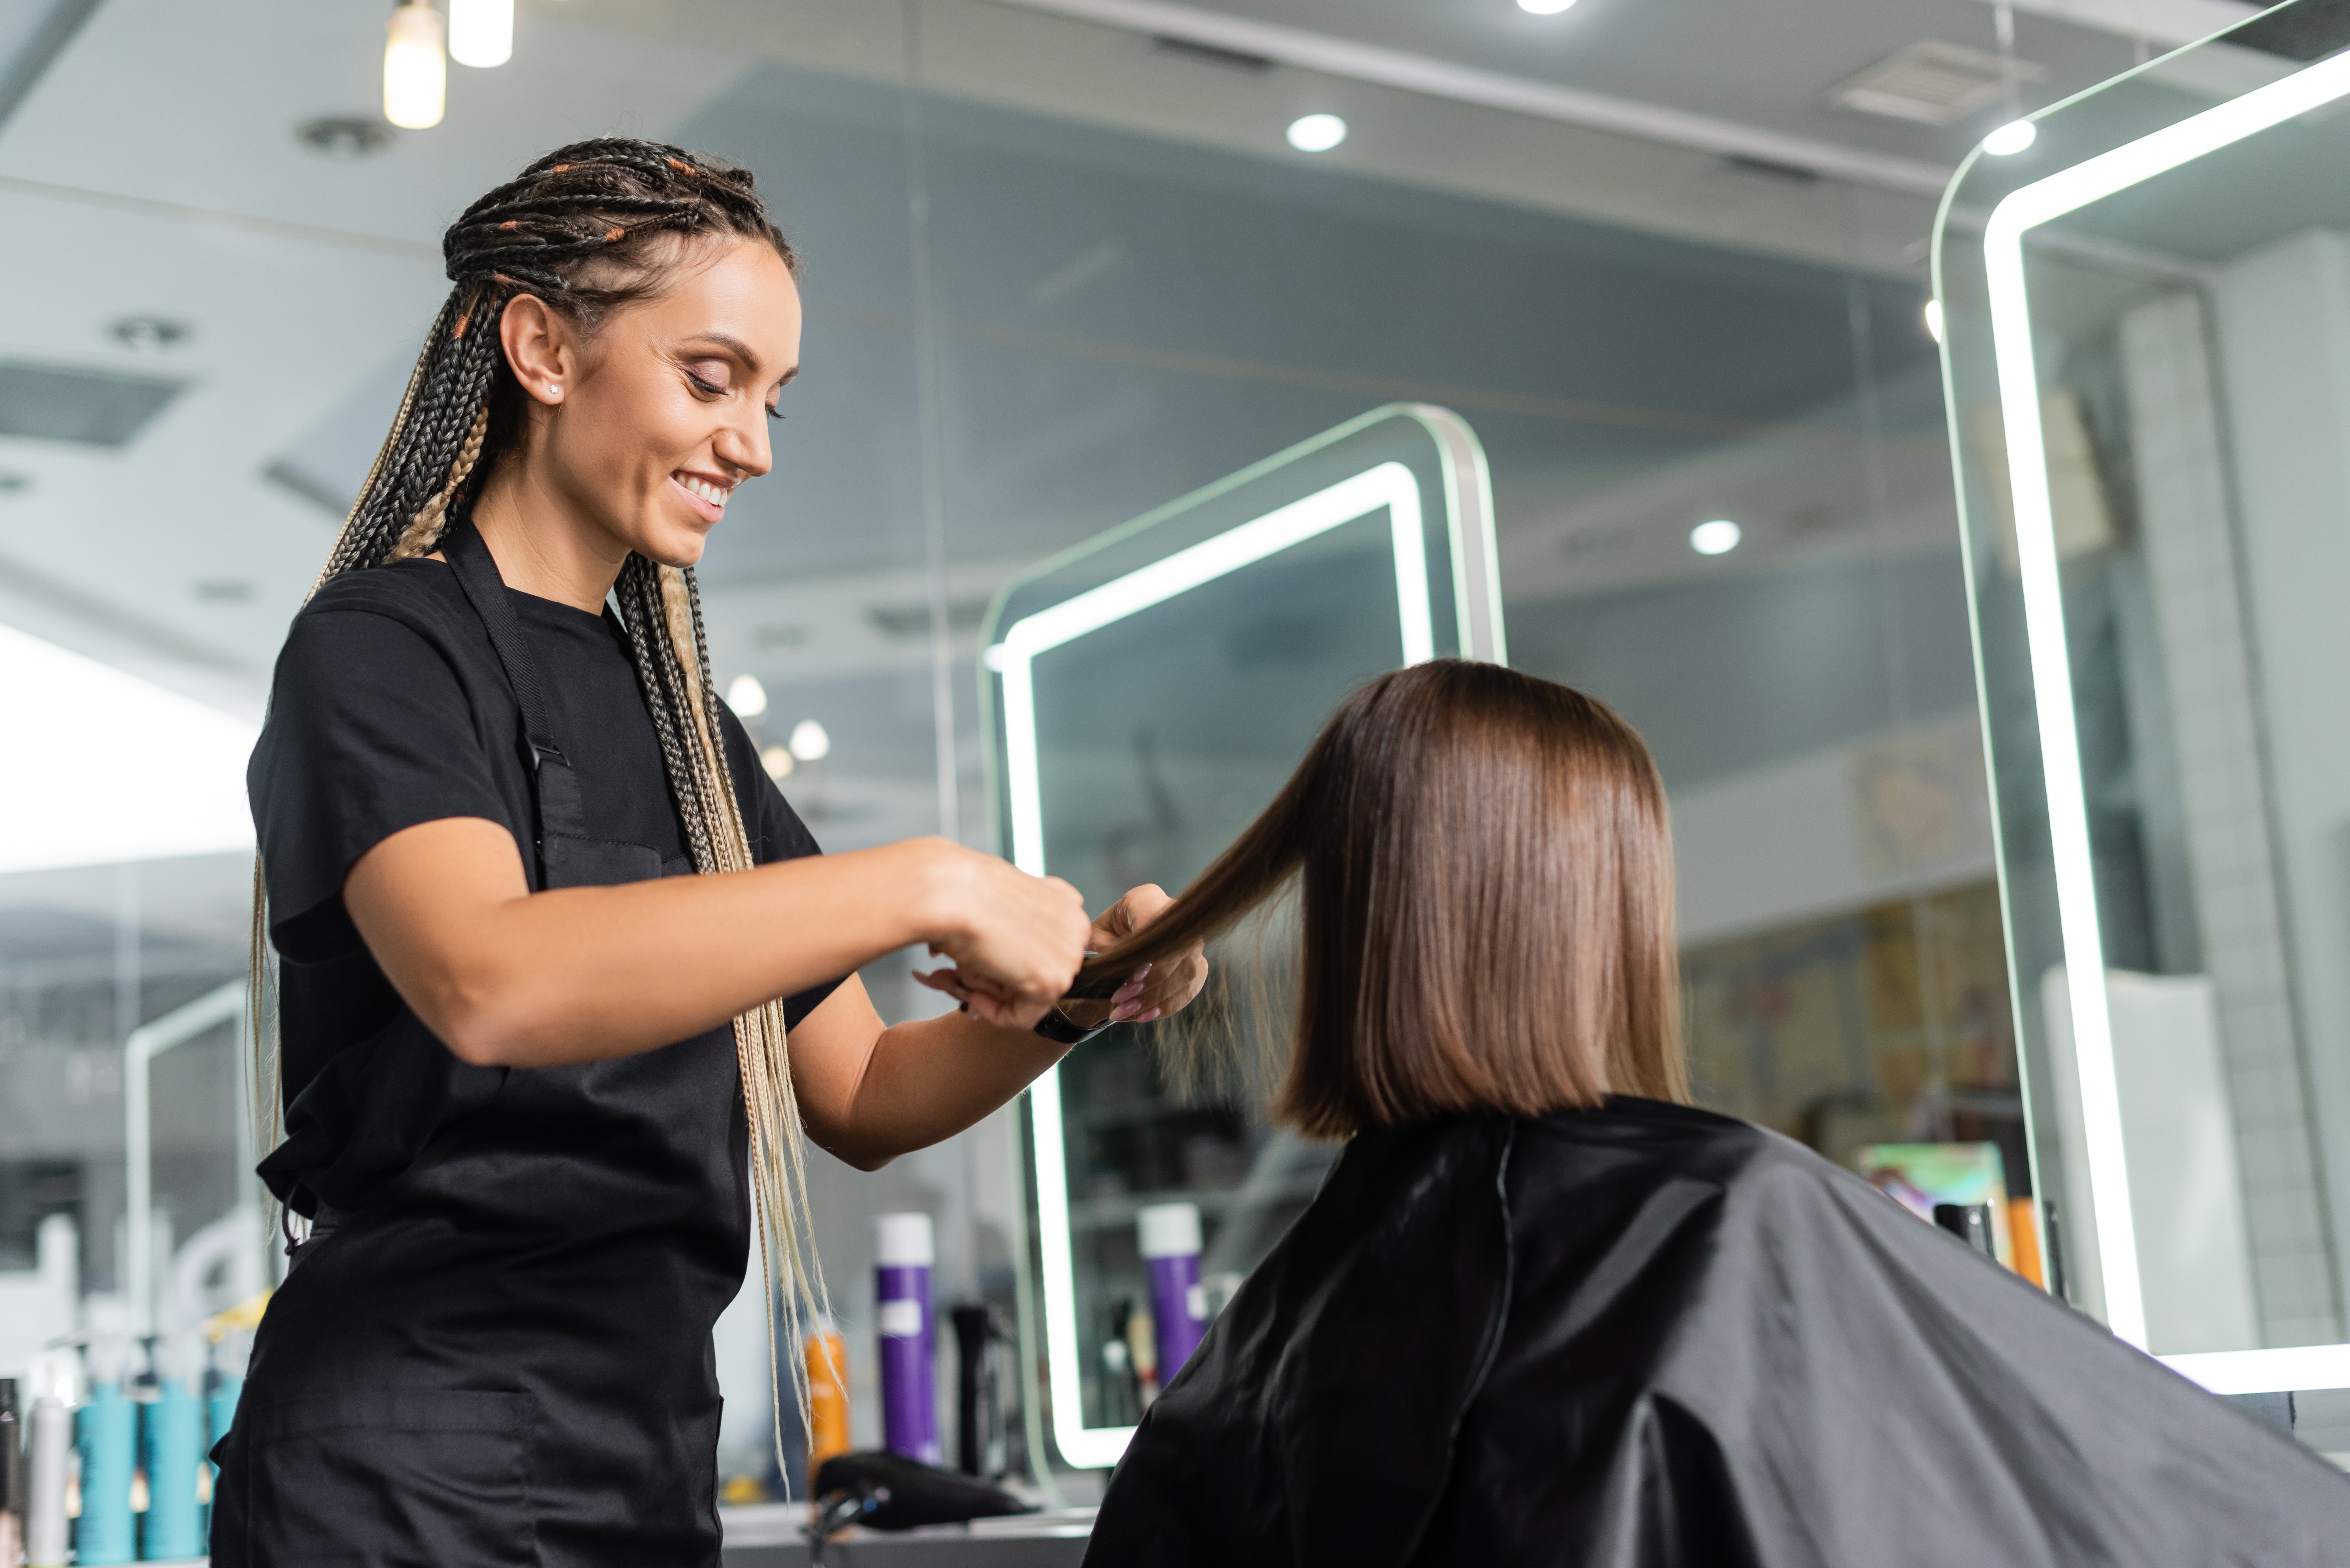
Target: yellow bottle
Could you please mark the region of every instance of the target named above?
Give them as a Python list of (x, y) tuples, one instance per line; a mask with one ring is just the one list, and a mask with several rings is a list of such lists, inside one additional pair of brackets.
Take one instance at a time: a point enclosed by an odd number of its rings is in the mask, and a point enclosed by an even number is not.
[(816, 1473), (827, 1458), (849, 1451), (851, 1446), (846, 1342), (827, 1322), (806, 1336), (805, 1345), (810, 1417), (809, 1483), (813, 1493)]

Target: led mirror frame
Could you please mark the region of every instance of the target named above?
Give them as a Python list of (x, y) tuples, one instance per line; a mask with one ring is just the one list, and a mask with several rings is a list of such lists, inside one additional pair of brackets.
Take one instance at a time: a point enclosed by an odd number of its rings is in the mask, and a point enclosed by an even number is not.
[[(1401, 628), (1401, 664), (1409, 666), (1432, 658), (1434, 609), (1426, 563), (1425, 520), (1429, 502), (1412, 468), (1391, 459), (1016, 621), (987, 652), (986, 663), (999, 680), (1013, 863), (1036, 876), (1045, 872), (1041, 784), (1034, 705), (1033, 662), (1041, 654), (1380, 510), (1388, 510)], [(1029, 1086), (1053, 1438), (1064, 1459), (1078, 1469), (1109, 1468), (1122, 1456), (1136, 1428), (1085, 1425), (1062, 1103), (1056, 1065)], [(1258, 478), (1368, 425), (1400, 413), (1416, 420), (1435, 441), (1441, 459), (1438, 497), (1446, 525), (1457, 607), (1479, 611), (1460, 618), (1466, 657), (1502, 659), (1499, 579), (1491, 522), (1490, 489), (1481, 451), (1464, 421), (1443, 409), (1381, 409), (1234, 477)], [(1188, 497), (1153, 518), (1177, 513), (1200, 497)]]
[[(2147, 1335), (2127, 1175), (2074, 711), (2023, 253), (2031, 230), (2350, 94), (2350, 50), (2019, 189), (1994, 207), (1984, 232), (1985, 265), (2029, 650), (2049, 813), (2062, 941), (2068, 976), (2100, 976), (2100, 984), (2068, 984), (2088, 1170), (2108, 1325), (2117, 1336), (2143, 1350)], [(2163, 1355), (2163, 1362), (2215, 1392), (2228, 1394), (2350, 1387), (2350, 1345)]]

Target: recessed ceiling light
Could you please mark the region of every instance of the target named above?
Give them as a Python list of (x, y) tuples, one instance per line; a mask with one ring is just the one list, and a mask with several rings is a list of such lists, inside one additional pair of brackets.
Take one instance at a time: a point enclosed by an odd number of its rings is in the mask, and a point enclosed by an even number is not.
[(2011, 156), (2029, 149), (2036, 140), (2037, 130), (2035, 122), (2027, 119), (2019, 119), (1999, 127), (1984, 138), (1981, 146), (1987, 153), (1996, 156)]
[(313, 151), (337, 158), (358, 158), (382, 151), (391, 144), (396, 133), (380, 119), (330, 115), (305, 121), (296, 127), (295, 136), (301, 144)]
[(1923, 320), (1925, 328), (1931, 339), (1939, 345), (1944, 341), (1945, 319), (1942, 303), (1936, 298), (1928, 300), (1923, 308)]
[(1560, 14), (1570, 8), (1575, 4), (1575, 0), (1517, 0), (1518, 6), (1523, 11), (1538, 16), (1547, 16)]
[(1334, 149), (1345, 140), (1348, 133), (1347, 122), (1337, 115), (1327, 113), (1314, 113), (1299, 118), (1289, 126), (1286, 133), (1289, 143), (1299, 151), (1317, 153)]
[(828, 754), (830, 744), (828, 734), (823, 725), (816, 719), (806, 719), (795, 725), (789, 737), (789, 751), (802, 762), (815, 763)]
[(746, 672), (736, 677), (730, 684), (726, 692), (726, 701), (735, 713), (742, 718), (755, 718), (765, 712), (769, 701), (763, 685), (754, 675)]
[(109, 329), (110, 335), (125, 346), (140, 352), (158, 352), (183, 342), (192, 336), (192, 328), (187, 323), (160, 317), (133, 316), (122, 318), (111, 324)]
[(1690, 537), (1690, 547), (1700, 555), (1719, 556), (1736, 548), (1742, 537), (1742, 530), (1737, 522), (1726, 519), (1717, 519), (1701, 523), (1692, 529)]
[(773, 745), (764, 749), (760, 754), (762, 764), (771, 778), (779, 781), (790, 775), (795, 770), (795, 761), (790, 749), (784, 745)]

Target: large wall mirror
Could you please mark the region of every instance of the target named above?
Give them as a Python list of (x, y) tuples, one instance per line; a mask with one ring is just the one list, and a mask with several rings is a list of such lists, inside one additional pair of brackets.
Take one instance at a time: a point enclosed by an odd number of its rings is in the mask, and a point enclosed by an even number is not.
[[(1059, 556), (1006, 585), (991, 608), (984, 635), (995, 815), (1002, 847), (1024, 870), (1068, 877), (1097, 909), (1142, 881), (1180, 889), (1271, 801), (1326, 714), (1348, 690), (1377, 672), (1448, 654), (1498, 660), (1503, 653), (1485, 459), (1467, 423), (1442, 409), (1416, 405), (1379, 409)], [(1075, 1466), (1108, 1466), (1123, 1452), (1160, 1366), (1149, 1332), (1152, 1214), (1185, 1213), (1204, 1298), (1226, 1294), (1310, 1199), (1334, 1153), (1273, 1130), (1246, 1096), (1175, 1094), (1160, 1082), (1139, 1032), (1121, 1026), (1089, 1043), (1035, 1084), (1024, 1100), (1035, 1269), (1022, 1317), (1049, 1386), (1031, 1406), (1049, 1413), (1054, 1447)]]
[(2340, 691), (2350, 639), (2350, 13), (2324, 0), (2301, 0), (2041, 114), (2028, 146), (1971, 158), (1945, 201), (1935, 260), (2036, 1179), (2074, 1303), (2219, 1393), (2350, 1387), (2350, 729)]

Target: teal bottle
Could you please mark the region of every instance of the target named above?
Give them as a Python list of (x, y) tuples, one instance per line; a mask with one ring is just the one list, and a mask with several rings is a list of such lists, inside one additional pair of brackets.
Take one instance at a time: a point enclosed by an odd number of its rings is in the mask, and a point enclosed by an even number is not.
[(204, 1403), (184, 1378), (167, 1378), (159, 1383), (159, 1397), (143, 1407), (143, 1457), (150, 1492), (140, 1556), (149, 1560), (191, 1559), (202, 1555), (199, 1481), (203, 1450)]
[(80, 1512), (75, 1534), (75, 1561), (78, 1566), (127, 1563), (135, 1560), (131, 1488), (136, 1458), (137, 1410), (118, 1382), (92, 1380), (88, 1401), (76, 1413), (77, 1444), (80, 1464)]

